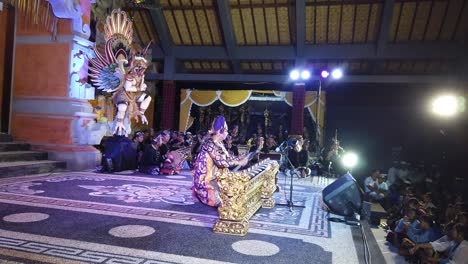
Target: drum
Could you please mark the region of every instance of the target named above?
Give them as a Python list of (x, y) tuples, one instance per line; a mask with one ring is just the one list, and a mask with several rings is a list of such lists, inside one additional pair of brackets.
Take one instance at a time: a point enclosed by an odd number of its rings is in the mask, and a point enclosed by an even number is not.
[(161, 173), (166, 174), (177, 174), (181, 171), (183, 163), (190, 154), (190, 147), (187, 147), (179, 149), (168, 152), (166, 156), (169, 159), (164, 162), (162, 166)]

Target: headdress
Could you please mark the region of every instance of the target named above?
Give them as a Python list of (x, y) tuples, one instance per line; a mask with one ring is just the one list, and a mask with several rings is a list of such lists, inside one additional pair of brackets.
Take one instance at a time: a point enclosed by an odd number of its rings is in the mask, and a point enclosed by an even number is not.
[(152, 144), (156, 144), (160, 142), (161, 142), (161, 135), (159, 135), (157, 136), (152, 138), (151, 142)]
[(144, 132), (143, 131), (139, 131), (135, 133), (134, 137), (136, 138), (137, 137), (144, 136)]
[(220, 132), (222, 129), (227, 130), (227, 125), (224, 117), (220, 115), (216, 117), (213, 122), (210, 130), (208, 131), (212, 134), (216, 134)]

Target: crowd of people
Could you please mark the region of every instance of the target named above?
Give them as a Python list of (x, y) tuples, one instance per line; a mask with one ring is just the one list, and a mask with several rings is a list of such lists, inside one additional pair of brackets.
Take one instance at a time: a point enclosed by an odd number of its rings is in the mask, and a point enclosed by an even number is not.
[[(165, 130), (157, 133), (152, 129), (145, 131), (138, 131), (133, 135), (132, 148), (124, 150), (125, 155), (132, 156), (136, 156), (135, 162), (129, 162), (127, 158), (126, 166), (116, 166), (115, 161), (113, 165), (111, 161), (116, 159), (114, 156), (118, 155), (118, 151), (110, 152), (103, 149), (112, 149), (113, 139), (104, 140), (102, 145), (103, 161), (98, 170), (111, 172), (118, 171), (117, 167), (121, 167), (121, 170), (130, 169), (134, 169), (147, 174), (157, 175), (162, 173), (167, 174), (174, 174), (179, 172), (183, 168), (192, 169), (194, 165), (194, 160), (202, 149), (203, 144), (213, 136), (209, 131), (200, 131), (195, 134), (188, 132), (171, 131)], [(262, 129), (260, 129), (248, 137), (239, 132), (239, 126), (234, 126), (223, 141), (224, 146), (231, 156), (239, 156), (241, 147), (243, 152), (256, 153), (249, 162), (250, 165), (258, 162), (261, 154), (266, 154), (280, 150), (284, 154), (284, 146), (288, 147), (286, 150), (288, 159), (282, 159), (282, 168), (297, 169), (299, 177), (307, 177), (311, 175), (312, 164), (310, 159), (316, 154), (310, 150), (310, 141), (306, 138), (297, 138), (293, 140), (287, 140), (287, 131), (280, 128), (279, 132), (275, 134), (268, 134), (264, 135)], [(121, 139), (119, 144), (122, 145)]]
[(388, 230), (387, 239), (391, 244), (398, 248), (400, 254), (404, 256), (411, 263), (468, 263), (468, 209), (462, 192), (453, 191), (443, 182), (448, 180), (442, 178), (436, 167), (426, 169), (422, 166), (413, 169), (408, 162), (395, 162), (393, 166), (389, 169), (387, 174), (383, 174), (378, 170), (373, 170), (370, 176), (365, 179), (364, 184), (365, 199), (372, 202), (379, 202), (387, 211), (387, 222), (382, 225)]

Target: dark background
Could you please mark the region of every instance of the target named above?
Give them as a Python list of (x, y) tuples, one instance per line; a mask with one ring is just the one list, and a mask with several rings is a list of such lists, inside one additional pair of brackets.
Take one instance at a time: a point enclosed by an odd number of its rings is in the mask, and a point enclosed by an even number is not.
[(422, 162), (426, 165), (438, 164), (442, 168), (447, 169), (446, 175), (450, 177), (465, 177), (468, 160), (466, 156), (468, 144), (467, 136), (468, 126), (467, 111), (453, 118), (441, 118), (434, 115), (430, 112), (430, 101), (433, 96), (446, 92), (453, 92), (466, 97), (466, 90), (462, 90), (461, 87), (447, 87), (423, 85), (373, 84), (334, 84), (324, 88), (327, 92), (326, 133), (326, 141), (328, 145), (336, 128), (342, 146), (347, 150), (356, 152), (360, 158), (358, 167), (353, 171), (356, 176), (360, 178), (368, 175), (371, 169), (376, 168), (386, 173), (393, 161), (392, 152), (392, 147), (401, 147), (401, 160), (409, 162), (415, 166)]

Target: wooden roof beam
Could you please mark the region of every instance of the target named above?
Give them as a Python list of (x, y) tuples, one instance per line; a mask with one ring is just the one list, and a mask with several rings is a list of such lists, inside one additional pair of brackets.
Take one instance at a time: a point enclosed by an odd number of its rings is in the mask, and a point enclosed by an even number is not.
[(217, 0), (218, 13), (222, 29), (225, 45), (225, 47), (228, 59), (231, 60), (232, 65), (234, 73), (241, 73), (241, 67), (240, 62), (237, 58), (237, 45), (234, 33), (230, 10), (229, 1), (223, 0)]
[[(162, 8), (159, 8), (155, 9), (151, 9), (149, 10), (150, 12), (153, 24), (156, 30), (161, 43), (161, 47), (163, 52), (165, 56), (171, 56), (172, 54), (172, 45), (173, 47), (172, 41), (166, 21), (163, 12)], [(157, 5), (159, 6), (159, 2)]]
[[(434, 42), (430, 43), (414, 43), (386, 44), (385, 50), (376, 53), (374, 44), (309, 45), (304, 45), (303, 59), (310, 60), (318, 60), (339, 59), (343, 60), (360, 59), (405, 59), (409, 60), (414, 59), (459, 59), (465, 52), (466, 46), (460, 43), (446, 42)], [(236, 47), (236, 53), (234, 56), (227, 53), (225, 47), (219, 46), (173, 46), (173, 53), (175, 58), (181, 60), (220, 60), (228, 61), (232, 59), (237, 60), (248, 60), (252, 61), (259, 60), (287, 60), (294, 61), (297, 59), (295, 46), (290, 45), (288, 46), (246, 46)], [(153, 60), (164, 59), (164, 55), (157, 53), (153, 53)]]
[[(238, 83), (245, 82), (257, 82), (280, 83), (287, 84), (289, 79), (288, 75), (255, 74), (190, 74), (178, 73), (174, 75), (173, 80), (179, 81), (208, 82), (234, 82)], [(453, 76), (421, 75), (346, 75), (338, 82), (343, 83), (419, 83), (444, 84), (457, 82), (457, 78)], [(154, 74), (150, 73), (145, 76), (145, 80), (161, 80), (163, 76), (160, 74)], [(314, 80), (318, 80), (319, 76), (312, 76), (308, 83), (314, 86)]]
[(384, 1), (380, 23), (379, 30), (377, 38), (376, 51), (377, 55), (385, 51), (386, 48), (388, 43), (388, 37), (392, 21), (393, 15), (394, 3), (395, 5), (395, 0), (384, 0)]
[[(150, 12), (153, 24), (156, 30), (161, 44), (162, 54), (158, 52), (158, 53), (153, 52), (153, 59), (155, 59), (155, 56), (164, 56), (164, 75), (161, 79), (168, 80), (172, 80), (173, 76), (176, 72), (175, 62), (175, 58), (173, 55), (173, 45), (172, 41), (166, 21), (164, 15), (162, 8), (158, 8), (156, 9), (150, 9)], [(157, 1), (156, 6), (160, 6), (159, 0)]]
[(296, 66), (304, 66), (305, 62), (305, 36), (305, 13), (306, 7), (305, 0), (296, 0), (295, 12), (296, 22), (296, 59), (295, 57)]

